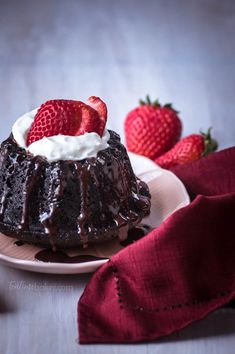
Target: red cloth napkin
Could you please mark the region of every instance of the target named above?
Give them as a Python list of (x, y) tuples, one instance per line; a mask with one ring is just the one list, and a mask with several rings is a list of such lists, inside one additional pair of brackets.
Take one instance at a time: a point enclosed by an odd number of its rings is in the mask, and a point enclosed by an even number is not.
[(159, 227), (142, 239), (124, 249), (114, 256), (93, 275), (80, 300), (78, 306), (79, 338), (80, 343), (130, 343), (142, 341), (151, 341), (179, 330), (193, 322), (203, 318), (212, 311), (228, 303), (235, 297), (235, 147), (211, 155), (191, 164), (175, 168), (174, 172), (184, 183), (193, 199), (190, 205), (179, 210), (172, 215)]

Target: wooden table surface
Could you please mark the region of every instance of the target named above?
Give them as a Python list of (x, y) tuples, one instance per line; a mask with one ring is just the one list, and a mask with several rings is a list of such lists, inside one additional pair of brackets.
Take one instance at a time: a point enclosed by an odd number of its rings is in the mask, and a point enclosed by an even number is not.
[[(184, 135), (211, 127), (222, 148), (235, 144), (235, 99), (235, 2), (227, 0), (147, 0), (143, 1), (133, 0), (68, 0), (39, 0), (9, 0), (0, 2), (0, 140), (7, 138), (13, 123), (19, 115), (36, 107), (49, 98), (62, 98), (85, 99), (91, 95), (98, 95), (107, 102), (109, 110), (109, 127), (123, 135), (123, 121), (126, 113), (136, 105), (138, 99), (149, 93), (153, 98), (159, 97), (162, 102), (172, 102), (179, 111), (184, 123)], [(169, 339), (148, 344), (128, 345), (77, 345), (76, 309), (78, 300), (91, 275), (60, 276), (37, 274), (16, 270), (0, 265), (0, 354), (31, 353), (103, 353), (165, 353), (235, 354), (235, 310), (221, 310)]]

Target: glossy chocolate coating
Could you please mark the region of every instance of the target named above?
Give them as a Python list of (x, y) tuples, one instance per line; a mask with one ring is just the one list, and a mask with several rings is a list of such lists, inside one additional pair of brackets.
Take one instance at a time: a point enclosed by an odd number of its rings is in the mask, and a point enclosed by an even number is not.
[(121, 240), (127, 236), (127, 230), (140, 222), (150, 212), (150, 195), (147, 185), (135, 177), (125, 148), (120, 142), (119, 136), (114, 131), (110, 131), (109, 147), (98, 153), (97, 157), (85, 159), (81, 161), (61, 161), (48, 163), (47, 159), (40, 156), (34, 156), (18, 146), (12, 135), (1, 144), (0, 155), (0, 231), (9, 236), (34, 244), (49, 245), (54, 249), (81, 246), (96, 242), (101, 242), (117, 237)]

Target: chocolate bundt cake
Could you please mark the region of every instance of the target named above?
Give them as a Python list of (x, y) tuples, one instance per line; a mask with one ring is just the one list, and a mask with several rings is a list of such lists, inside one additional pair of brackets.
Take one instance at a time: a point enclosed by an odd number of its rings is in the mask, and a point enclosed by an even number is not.
[(147, 185), (134, 175), (126, 149), (121, 143), (118, 134), (110, 130), (106, 149), (99, 150), (95, 157), (90, 157), (79, 160), (67, 160), (49, 161), (45, 156), (35, 155), (18, 144), (14, 138), (13, 134), (1, 144), (0, 153), (0, 231), (6, 235), (34, 244), (49, 245), (54, 249), (81, 246), (85, 246), (91, 243), (103, 242), (118, 237), (122, 240), (126, 238), (128, 229), (133, 227), (149, 214), (150, 208), (150, 195)]

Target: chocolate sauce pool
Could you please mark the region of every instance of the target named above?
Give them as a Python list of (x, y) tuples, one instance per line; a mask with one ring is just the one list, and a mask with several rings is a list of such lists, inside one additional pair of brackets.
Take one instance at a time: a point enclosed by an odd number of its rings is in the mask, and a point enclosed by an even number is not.
[(35, 256), (35, 259), (40, 260), (38, 261), (57, 263), (81, 263), (93, 261), (98, 260), (106, 259), (108, 258), (103, 258), (90, 255), (69, 256), (65, 253), (62, 251), (55, 251), (55, 252), (49, 249), (39, 251)]
[(120, 242), (121, 245), (124, 246), (124, 247), (129, 245), (140, 239), (144, 236), (148, 234), (152, 229), (149, 225), (144, 225), (146, 224), (142, 225), (141, 225), (129, 230), (128, 233), (128, 235), (126, 239)]
[[(106, 258), (98, 257), (90, 255), (85, 255), (69, 256), (64, 252), (60, 250), (54, 252), (54, 251), (49, 249), (45, 249), (40, 251), (35, 255), (35, 259), (45, 262), (68, 263), (81, 263), (93, 261), (97, 260), (108, 259)], [(120, 242), (121, 245), (125, 247), (125, 246), (129, 245), (138, 240), (150, 232), (152, 228), (150, 226), (146, 225), (142, 225), (128, 231), (128, 236), (126, 240)]]
[(13, 243), (17, 246), (23, 246), (25, 243), (23, 241), (19, 240), (17, 241), (16, 241)]

